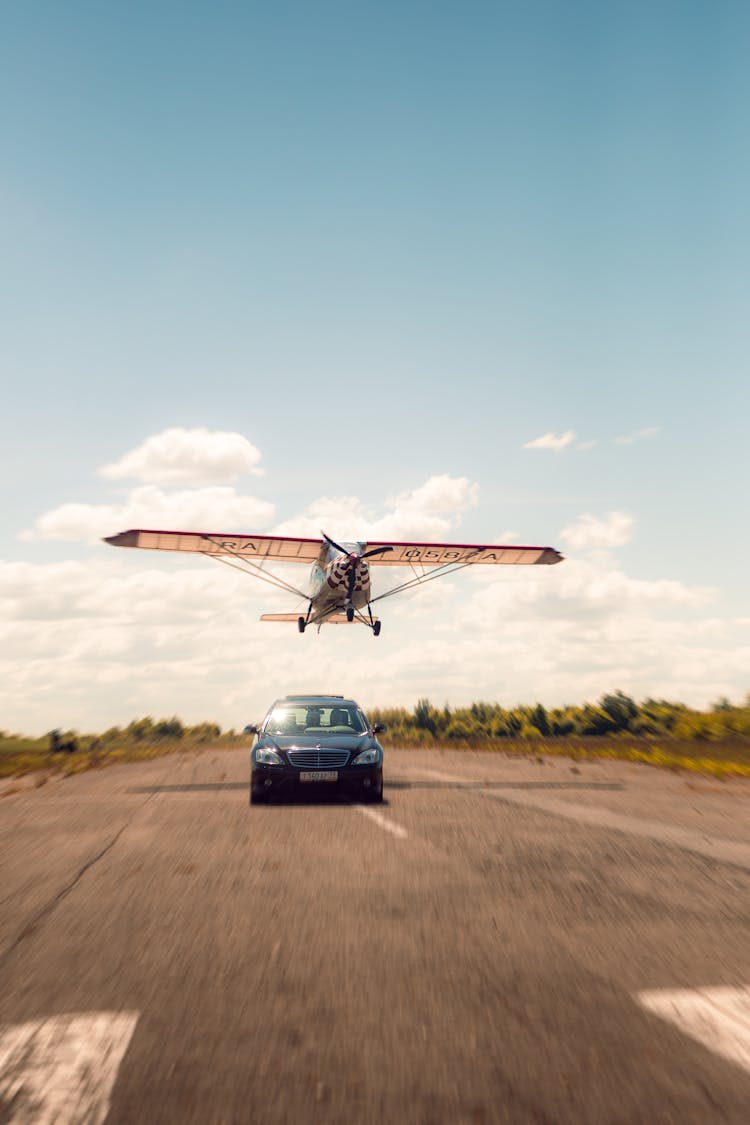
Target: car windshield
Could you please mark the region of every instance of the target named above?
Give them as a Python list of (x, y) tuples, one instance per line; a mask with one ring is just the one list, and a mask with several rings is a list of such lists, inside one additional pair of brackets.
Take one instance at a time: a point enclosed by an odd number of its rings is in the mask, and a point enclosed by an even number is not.
[(338, 704), (326, 705), (285, 704), (277, 707), (270, 714), (264, 728), (267, 734), (288, 736), (334, 734), (360, 734), (366, 729), (362, 715), (356, 707)]

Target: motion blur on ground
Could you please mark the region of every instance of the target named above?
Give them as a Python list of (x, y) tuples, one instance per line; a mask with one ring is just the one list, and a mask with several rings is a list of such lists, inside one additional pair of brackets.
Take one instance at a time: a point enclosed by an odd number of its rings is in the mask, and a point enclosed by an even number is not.
[(746, 1019), (750, 995), (750, 780), (658, 769), (624, 760), (442, 749), (385, 749), (385, 802), (374, 808), (331, 796), (322, 788), (258, 807), (248, 805), (249, 755), (207, 743), (180, 753), (23, 786), (2, 799), (0, 825), (0, 1117), (7, 1122), (223, 1125), (227, 1122), (418, 1123), (606, 1125), (634, 1121), (746, 1124), (750, 1090)]

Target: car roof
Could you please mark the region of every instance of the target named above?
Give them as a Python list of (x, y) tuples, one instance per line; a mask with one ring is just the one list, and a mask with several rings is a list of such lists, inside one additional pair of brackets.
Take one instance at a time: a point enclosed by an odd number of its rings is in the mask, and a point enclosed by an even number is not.
[(289, 695), (274, 702), (271, 708), (271, 710), (283, 704), (298, 704), (308, 706), (336, 706), (347, 705), (359, 707), (357, 703), (340, 695)]

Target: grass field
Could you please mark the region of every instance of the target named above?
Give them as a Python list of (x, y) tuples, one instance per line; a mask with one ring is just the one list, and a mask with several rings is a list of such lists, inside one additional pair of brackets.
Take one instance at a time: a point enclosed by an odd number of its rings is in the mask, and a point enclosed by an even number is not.
[[(711, 775), (718, 778), (741, 777), (750, 778), (750, 741), (744, 738), (728, 739), (710, 743), (670, 738), (647, 739), (619, 735), (612, 737), (537, 738), (533, 742), (508, 739), (467, 741), (423, 742), (414, 743), (414, 748), (441, 750), (474, 750), (499, 753), (519, 757), (563, 756), (573, 760), (602, 758), (643, 763), (651, 766)], [(409, 744), (399, 741), (399, 746)]]
[[(141, 761), (165, 755), (199, 750), (218, 745), (241, 746), (242, 737), (231, 734), (209, 742), (204, 739), (178, 738), (165, 737), (135, 741), (113, 739), (103, 744), (94, 736), (84, 736), (79, 739), (77, 751), (50, 753), (49, 738), (33, 739), (10, 736), (0, 736), (0, 778), (20, 777), (36, 771), (67, 776), (88, 770), (124, 762)], [(245, 747), (250, 742), (245, 739)]]

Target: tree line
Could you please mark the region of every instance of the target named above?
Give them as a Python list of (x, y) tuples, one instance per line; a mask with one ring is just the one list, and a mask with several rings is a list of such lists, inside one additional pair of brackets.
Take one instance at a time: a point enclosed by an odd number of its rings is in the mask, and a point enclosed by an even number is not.
[(604, 695), (595, 703), (548, 708), (540, 703), (506, 708), (494, 703), (476, 702), (465, 708), (436, 707), (428, 699), (420, 699), (412, 712), (402, 708), (375, 708), (367, 711), (371, 721), (386, 724), (388, 741), (427, 745), (446, 741), (471, 742), (508, 739), (528, 741), (543, 738), (597, 737), (626, 735), (645, 738), (666, 736), (681, 740), (724, 740), (730, 738), (750, 738), (750, 692), (742, 704), (736, 705), (724, 697), (703, 711), (679, 703), (649, 698), (639, 703), (620, 690)]
[[(367, 708), (369, 721), (387, 726), (386, 741), (391, 744), (426, 745), (449, 742), (524, 741), (543, 739), (629, 736), (642, 739), (670, 737), (682, 741), (703, 741), (750, 740), (750, 692), (741, 705), (722, 698), (703, 711), (678, 702), (648, 698), (639, 703), (620, 690), (603, 696), (595, 703), (548, 708), (540, 703), (506, 708), (496, 703), (475, 702), (466, 707), (435, 706), (427, 699), (419, 699), (412, 712), (405, 708)], [(248, 741), (248, 736), (210, 721), (187, 726), (177, 717), (155, 719), (149, 716), (94, 734), (80, 734), (74, 731), (58, 731), (39, 739), (0, 732), (0, 750), (48, 748), (50, 738), (75, 739), (77, 750), (108, 752), (118, 747), (142, 747), (176, 743), (187, 748), (210, 744), (236, 745)]]

